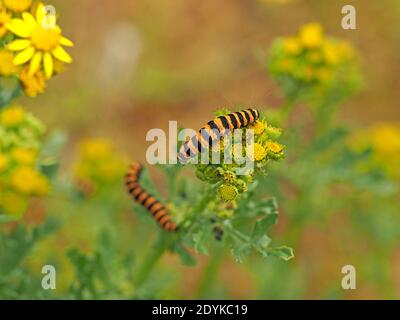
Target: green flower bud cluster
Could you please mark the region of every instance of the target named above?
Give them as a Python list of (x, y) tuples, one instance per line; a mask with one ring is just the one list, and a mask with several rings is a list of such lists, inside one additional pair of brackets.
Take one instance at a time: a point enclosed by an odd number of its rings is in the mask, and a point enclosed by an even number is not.
[[(280, 137), (282, 130), (273, 126), (269, 126), (264, 118), (250, 125), (244, 129), (241, 145), (235, 145), (232, 136), (232, 163), (224, 163), (224, 152), (225, 145), (229, 142), (226, 137), (222, 139), (220, 144), (216, 146), (221, 152), (221, 164), (212, 164), (212, 151), (210, 151), (210, 164), (200, 164), (196, 165), (196, 175), (199, 179), (212, 185), (216, 184), (218, 199), (224, 203), (233, 203), (242, 194), (248, 191), (248, 186), (254, 179), (257, 175), (265, 173), (265, 167), (270, 160), (278, 160), (284, 157), (284, 147), (275, 140)], [(242, 152), (242, 156), (246, 157), (250, 161), (254, 161), (255, 168), (245, 175), (238, 175), (237, 169), (243, 168), (243, 164), (236, 163), (234, 156), (238, 146)], [(249, 130), (252, 130), (254, 134), (254, 140), (250, 141), (248, 137)], [(217, 115), (224, 115), (231, 112), (223, 108)]]
[(44, 126), (39, 120), (19, 106), (11, 106), (3, 108), (0, 112), (0, 215), (7, 214), (11, 217), (16, 218), (20, 218), (27, 209), (30, 196), (47, 194), (49, 190), (49, 183), (47, 179), (40, 171), (38, 167), (38, 158), (42, 142), (41, 137), (45, 130)]

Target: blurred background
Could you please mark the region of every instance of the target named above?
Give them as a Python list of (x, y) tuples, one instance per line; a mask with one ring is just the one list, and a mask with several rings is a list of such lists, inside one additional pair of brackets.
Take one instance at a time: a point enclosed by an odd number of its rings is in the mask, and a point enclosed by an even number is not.
[[(234, 0), (228, 1), (160, 0), (112, 1), (78, 0), (54, 1), (64, 34), (76, 43), (71, 51), (74, 61), (67, 71), (50, 82), (46, 93), (34, 99), (22, 98), (18, 100), (44, 122), (50, 131), (62, 128), (69, 137), (62, 155), (61, 174), (73, 166), (82, 139), (105, 138), (113, 142), (113, 148), (125, 161), (144, 160), (148, 144), (144, 138), (150, 128), (168, 129), (168, 120), (177, 120), (181, 126), (197, 128), (209, 119), (215, 109), (228, 106), (234, 109), (236, 105), (261, 106), (263, 110), (273, 109), (282, 104), (282, 94), (266, 70), (266, 55), (274, 39), (295, 34), (304, 23), (317, 22), (324, 27), (326, 34), (347, 40), (360, 52), (364, 89), (339, 107), (339, 121), (359, 130), (378, 123), (396, 123), (400, 121), (398, 80), (400, 40), (400, 2), (396, 0), (355, 0), (350, 3), (357, 9), (357, 30), (343, 30), (341, 26), (341, 8), (349, 1), (287, 0)], [(280, 222), (274, 231), (273, 238), (294, 248), (296, 258), (288, 262), (271, 259), (253, 259), (238, 265), (227, 253), (219, 263), (213, 285), (207, 292), (209, 298), (259, 299), (280, 298), (310, 299), (331, 298), (392, 298), (400, 296), (400, 248), (394, 243), (378, 245), (371, 229), (359, 230), (340, 212), (321, 222), (302, 224), (295, 243), (287, 231), (296, 226), (286, 214), (281, 198)], [(139, 259), (148, 249), (157, 227), (150, 221), (142, 220), (132, 213), (129, 200), (122, 185), (110, 197), (107, 205), (99, 201), (88, 205), (62, 203), (60, 199), (34, 203), (24, 219), (33, 226), (47, 214), (69, 218), (64, 231), (39, 243), (24, 263), (40, 278), (40, 266), (54, 259), (60, 267), (58, 277), (60, 293), (74, 277), (73, 266), (64, 256), (64, 251), (74, 246), (85, 252), (93, 252), (102, 229), (113, 221), (112, 213), (121, 222), (113, 234), (119, 234), (118, 245), (108, 253), (110, 259), (119, 252), (127, 253), (121, 265), (130, 268), (128, 256)], [(161, 294), (149, 295), (162, 298), (192, 298), (203, 295), (199, 287), (212, 258), (199, 254), (197, 267), (182, 266), (175, 255), (165, 255), (153, 280), (146, 287), (148, 292), (162, 281)], [(353, 263), (358, 270), (357, 290), (344, 292), (340, 286), (342, 277), (341, 266)], [(150, 172), (161, 193), (165, 194), (166, 180), (151, 167)], [(289, 120), (294, 123), (308, 111), (300, 107)], [(131, 290), (125, 279), (117, 282)], [(392, 250), (380, 258), (388, 245)], [(384, 231), (379, 231), (377, 238), (384, 238)], [(383, 224), (391, 224), (390, 218)]]

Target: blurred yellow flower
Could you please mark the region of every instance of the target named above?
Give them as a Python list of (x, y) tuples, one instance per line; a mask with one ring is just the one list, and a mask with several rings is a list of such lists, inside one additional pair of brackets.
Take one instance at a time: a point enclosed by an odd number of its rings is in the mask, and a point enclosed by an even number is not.
[(11, 183), (14, 188), (18, 191), (25, 194), (29, 194), (34, 192), (37, 185), (37, 180), (38, 174), (33, 168), (29, 167), (18, 167), (11, 175)]
[(17, 163), (25, 165), (33, 165), (36, 159), (37, 154), (36, 151), (35, 151), (31, 149), (17, 148), (11, 151), (12, 158), (17, 162)]
[(14, 55), (10, 52), (5, 50), (0, 50), (0, 75), (3, 76), (10, 76), (15, 74), (18, 72), (19, 68), (13, 64)]
[(294, 37), (289, 37), (285, 39), (284, 40), (283, 47), (286, 53), (293, 54), (291, 55), (296, 55), (300, 53), (302, 49), (301, 44), (298, 38)]
[(31, 97), (35, 97), (39, 94), (43, 93), (45, 91), (46, 87), (46, 80), (45, 76), (43, 72), (39, 70), (35, 74), (31, 75), (30, 75), (29, 71), (29, 67), (27, 67), (20, 73), (19, 80), (24, 91), (27, 95)]
[(11, 21), (11, 15), (5, 10), (4, 9), (0, 9), (0, 38), (2, 38), (7, 32), (6, 24)]
[(308, 23), (310, 24), (303, 25), (300, 30), (299, 35), (300, 40), (303, 45), (308, 48), (313, 48), (318, 47), (322, 44), (323, 40), (323, 30), (320, 24), (316, 23)]
[(400, 158), (400, 128), (390, 124), (379, 124), (372, 128), (371, 132), (372, 138), (372, 143), (374, 147), (377, 152), (384, 156), (388, 156), (388, 157), (396, 155)]
[(2, 111), (0, 115), (0, 123), (4, 126), (8, 128), (12, 128), (16, 127), (22, 123), (25, 119), (25, 112), (22, 107), (18, 106), (12, 106), (4, 109)]
[(81, 153), (84, 159), (91, 160), (95, 160), (103, 158), (109, 156), (112, 152), (112, 146), (110, 141), (106, 139), (103, 139), (99, 138), (97, 139), (89, 139), (82, 142), (80, 147)]
[(79, 150), (80, 151), (79, 158), (75, 165), (75, 170), (78, 183), (81, 186), (85, 186), (85, 189), (94, 189), (97, 187), (104, 185), (106, 186), (114, 183), (120, 180), (126, 168), (126, 163), (121, 155), (115, 152), (114, 148), (110, 140), (98, 138), (96, 139), (88, 139), (80, 143)]
[(46, 18), (43, 4), (39, 4), (36, 13), (36, 18), (26, 11), (22, 15), (22, 19), (14, 19), (6, 25), (10, 31), (22, 39), (15, 40), (6, 46), (9, 50), (19, 52), (14, 59), (14, 64), (19, 65), (23, 65), (29, 62), (29, 74), (32, 75), (38, 71), (43, 63), (44, 72), (47, 79), (51, 78), (54, 72), (54, 58), (65, 63), (71, 63), (73, 58), (66, 52), (62, 46), (73, 46), (72, 41), (62, 36), (60, 27), (56, 25), (50, 29), (45, 22)]
[(32, 3), (32, 0), (3, 0), (4, 6), (11, 11), (19, 13), (27, 10), (31, 7)]

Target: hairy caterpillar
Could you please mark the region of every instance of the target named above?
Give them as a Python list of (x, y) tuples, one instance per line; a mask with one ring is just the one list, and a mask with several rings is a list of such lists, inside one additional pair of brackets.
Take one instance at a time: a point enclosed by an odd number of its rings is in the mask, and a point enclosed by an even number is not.
[(218, 117), (210, 121), (203, 127), (199, 131), (196, 135), (182, 145), (178, 153), (178, 158), (179, 162), (184, 164), (190, 159), (194, 157), (203, 150), (207, 149), (215, 142), (228, 133), (240, 128), (245, 127), (257, 121), (260, 115), (258, 110), (252, 109), (247, 109), (241, 111)]
[(177, 229), (177, 225), (173, 222), (170, 215), (164, 205), (163, 205), (152, 195), (146, 191), (142, 188), (139, 181), (141, 173), (143, 169), (142, 165), (138, 163), (133, 163), (130, 167), (125, 177), (125, 183), (127, 187), (128, 191), (135, 201), (143, 206), (154, 218), (160, 225), (164, 230), (169, 231), (174, 231)]

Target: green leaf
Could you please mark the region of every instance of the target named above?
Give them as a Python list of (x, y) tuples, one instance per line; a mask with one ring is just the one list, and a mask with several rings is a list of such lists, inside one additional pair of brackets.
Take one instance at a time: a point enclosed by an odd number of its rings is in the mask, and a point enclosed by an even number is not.
[(234, 243), (231, 250), (231, 253), (234, 258), (236, 262), (241, 263), (243, 262), (244, 258), (250, 254), (251, 252), (251, 245), (247, 243), (242, 243), (236, 242), (238, 243)]
[(273, 214), (268, 214), (264, 219), (260, 220), (258, 220), (255, 224), (253, 232), (251, 237), (253, 242), (258, 242), (261, 237), (265, 235), (265, 234), (271, 227), (277, 223), (278, 216), (277, 212)]
[(266, 248), (265, 250), (269, 256), (270, 255), (275, 256), (286, 261), (288, 261), (294, 258), (294, 253), (292, 248), (285, 246), (280, 246), (282, 247)]

